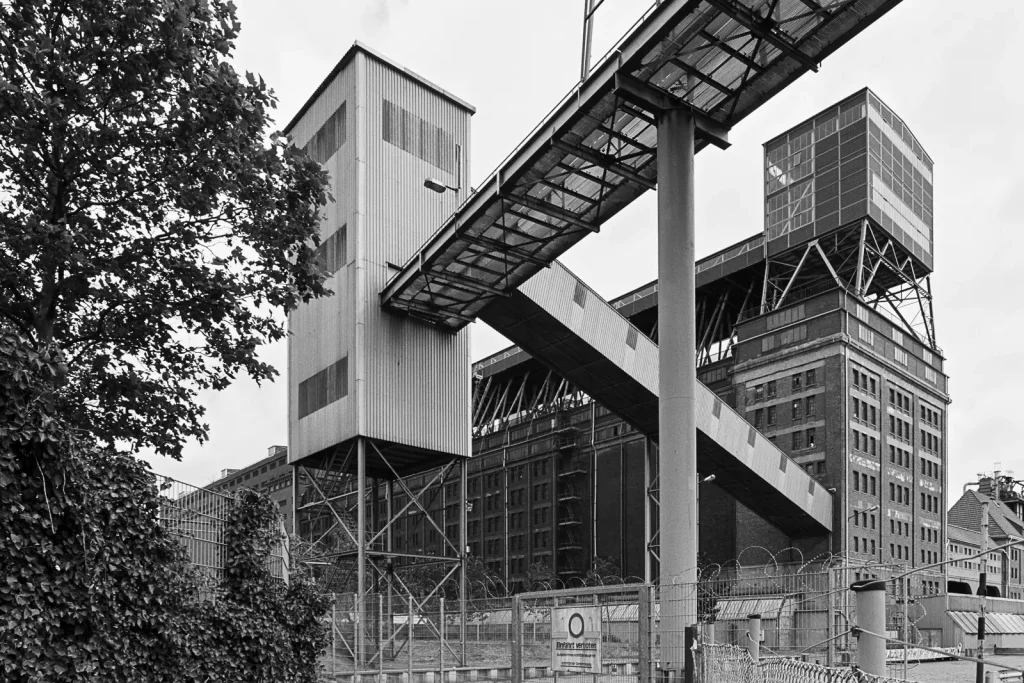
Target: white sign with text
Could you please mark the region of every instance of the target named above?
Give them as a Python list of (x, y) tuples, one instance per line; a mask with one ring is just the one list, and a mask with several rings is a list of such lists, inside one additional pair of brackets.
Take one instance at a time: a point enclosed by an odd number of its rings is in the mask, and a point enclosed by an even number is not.
[(569, 607), (551, 609), (551, 667), (553, 671), (565, 673), (601, 673), (602, 664), (601, 635), (601, 611), (599, 607)]

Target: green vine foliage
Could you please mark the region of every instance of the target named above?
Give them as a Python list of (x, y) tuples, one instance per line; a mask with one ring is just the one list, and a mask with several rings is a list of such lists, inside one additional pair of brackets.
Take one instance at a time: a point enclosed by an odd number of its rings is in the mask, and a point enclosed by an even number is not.
[(102, 681), (127, 682), (316, 681), (316, 656), (326, 644), (327, 632), (320, 620), (328, 605), (300, 573), (288, 585), (270, 576), (266, 557), (280, 523), (270, 500), (250, 490), (241, 493), (228, 521), (225, 577), (213, 601), (190, 565), (182, 545), (159, 526), (157, 515), (161, 496), (148, 466), (130, 456), (95, 447), (89, 440), (73, 433), (57, 414), (52, 396), (66, 373), (61, 355), (52, 348), (40, 348), (0, 326), (0, 680), (11, 683)]

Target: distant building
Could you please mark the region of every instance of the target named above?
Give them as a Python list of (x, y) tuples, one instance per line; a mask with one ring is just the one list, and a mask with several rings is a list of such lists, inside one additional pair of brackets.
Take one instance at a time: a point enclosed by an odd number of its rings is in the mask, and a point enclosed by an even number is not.
[[(981, 516), (983, 502), (989, 502), (989, 548), (1024, 539), (1024, 522), (1021, 518), (1021, 507), (1010, 490), (1003, 490), (1002, 497), (1009, 500), (1000, 500), (997, 479), (985, 478), (979, 484), (979, 490), (966, 490), (948, 512), (948, 559), (953, 560), (947, 571), (947, 586), (950, 593), (978, 594), (982, 559), (973, 557), (981, 551)], [(1021, 547), (1016, 547), (990, 553), (988, 557), (987, 593), (991, 596), (1024, 600), (1024, 587), (1021, 576), (1022, 568)]]
[(223, 470), (220, 477), (205, 488), (229, 495), (242, 486), (267, 495), (278, 504), (280, 511), (284, 518), (285, 529), (292, 534), (292, 468), (287, 466), (287, 450), (285, 446), (276, 445), (269, 447), (266, 457), (244, 468)]

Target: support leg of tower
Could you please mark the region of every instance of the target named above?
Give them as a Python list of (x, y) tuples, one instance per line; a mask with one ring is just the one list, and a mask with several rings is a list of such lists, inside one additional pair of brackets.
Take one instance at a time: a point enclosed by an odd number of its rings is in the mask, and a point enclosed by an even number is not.
[(659, 420), (660, 538), (660, 582), (661, 586), (662, 666), (679, 678), (685, 669), (685, 629), (696, 625), (695, 583), (697, 578), (696, 497), (696, 422), (695, 313), (694, 118), (687, 108), (672, 108), (662, 112), (658, 121), (658, 180), (659, 374)]

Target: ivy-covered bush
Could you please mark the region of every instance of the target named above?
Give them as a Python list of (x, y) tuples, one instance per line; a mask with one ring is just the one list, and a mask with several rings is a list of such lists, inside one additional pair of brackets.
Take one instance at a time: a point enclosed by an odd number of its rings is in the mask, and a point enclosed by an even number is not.
[(271, 577), (265, 561), (278, 526), (276, 510), (269, 499), (251, 491), (241, 493), (228, 521), (225, 577), (215, 600), (208, 600), (182, 546), (158, 525), (159, 492), (147, 465), (129, 455), (112, 452), (71, 431), (55, 411), (51, 395), (66, 372), (60, 354), (51, 348), (36, 349), (22, 337), (0, 328), (0, 680), (6, 682), (65, 682), (262, 681), (307, 683), (317, 679), (316, 655), (325, 646), (327, 634), (319, 619), (326, 610), (326, 601), (297, 573), (289, 586)]

